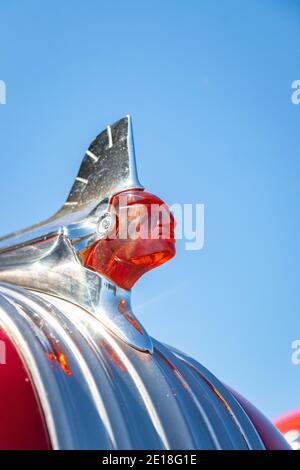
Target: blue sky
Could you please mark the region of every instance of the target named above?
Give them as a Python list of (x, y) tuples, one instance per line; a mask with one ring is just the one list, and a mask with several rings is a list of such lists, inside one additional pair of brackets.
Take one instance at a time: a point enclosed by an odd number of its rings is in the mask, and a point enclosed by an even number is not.
[(9, 0), (0, 5), (0, 80), (5, 80), (7, 87), (7, 104), (0, 106), (1, 209), (0, 230), (3, 234), (46, 218), (63, 203), (75, 176), (85, 149), (96, 134), (108, 124), (128, 113), (133, 115), (139, 176), (146, 188), (171, 203), (205, 203), (205, 245), (202, 251), (185, 251), (183, 242), (178, 242), (176, 259), (142, 278), (133, 290), (133, 302), (138, 317), (153, 336), (191, 354), (223, 380), (244, 395), (271, 417), (300, 406), (300, 367), (291, 364), (291, 342), (300, 338), (300, 309), (299, 184), (300, 170), (299, 149), (300, 107), (291, 103), (291, 82), (300, 78), (300, 0), (253, 0), (249, 2), (213, 0), (92, 1), (65, 1)]

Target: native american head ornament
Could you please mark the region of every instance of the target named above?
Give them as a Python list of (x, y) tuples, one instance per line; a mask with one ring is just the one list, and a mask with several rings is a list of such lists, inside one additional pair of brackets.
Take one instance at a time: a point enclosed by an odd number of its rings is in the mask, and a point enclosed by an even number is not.
[(85, 308), (87, 312), (97, 317), (102, 324), (122, 340), (139, 350), (152, 352), (152, 341), (131, 310), (130, 291), (135, 282), (146, 272), (166, 262), (175, 255), (174, 218), (165, 203), (157, 197), (145, 191), (138, 180), (132, 131), (131, 118), (127, 116), (110, 126), (97, 136), (86, 152), (78, 174), (65, 204), (54, 216), (39, 224), (0, 239), (0, 281), (16, 285), (39, 292), (44, 296), (51, 295), (71, 302)]

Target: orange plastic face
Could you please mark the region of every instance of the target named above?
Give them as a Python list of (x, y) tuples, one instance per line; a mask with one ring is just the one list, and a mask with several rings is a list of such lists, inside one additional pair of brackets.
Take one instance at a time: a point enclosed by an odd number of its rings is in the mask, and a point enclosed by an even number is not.
[(174, 218), (165, 203), (160, 199), (152, 194), (139, 190), (127, 190), (113, 196), (110, 202), (109, 212), (114, 215), (114, 225), (106, 236), (97, 241), (83, 253), (83, 260), (86, 267), (102, 274), (113, 281), (122, 288), (130, 289), (144, 273), (166, 262), (175, 255)]

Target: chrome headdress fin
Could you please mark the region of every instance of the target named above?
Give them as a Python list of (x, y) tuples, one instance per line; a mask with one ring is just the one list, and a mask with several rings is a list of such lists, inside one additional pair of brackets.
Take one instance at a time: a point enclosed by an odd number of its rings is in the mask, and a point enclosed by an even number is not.
[(86, 152), (77, 177), (65, 204), (56, 214), (43, 222), (0, 239), (0, 281), (5, 282), (47, 294), (51, 294), (79, 305), (98, 318), (113, 333), (131, 346), (143, 351), (152, 351), (152, 341), (131, 311), (130, 300), (130, 291), (123, 289), (98, 273), (88, 269), (83, 265), (79, 253), (96, 242), (99, 238), (98, 226), (100, 217), (107, 209), (110, 197), (123, 190), (133, 188), (142, 189), (137, 176), (130, 115), (105, 129), (92, 143)]
[(66, 202), (60, 213), (77, 211), (87, 207), (91, 208), (107, 197), (129, 188), (143, 188), (138, 180), (135, 157), (131, 119), (130, 115), (118, 121), (99, 134), (91, 144), (87, 150), (76, 179)]

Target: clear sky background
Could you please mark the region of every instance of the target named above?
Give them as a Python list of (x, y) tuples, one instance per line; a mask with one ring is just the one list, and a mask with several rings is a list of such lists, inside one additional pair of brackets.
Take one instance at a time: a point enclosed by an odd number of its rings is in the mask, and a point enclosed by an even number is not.
[(94, 136), (108, 124), (129, 113), (133, 115), (139, 175), (147, 190), (160, 196), (170, 203), (205, 203), (205, 247), (199, 252), (185, 251), (183, 243), (179, 242), (175, 259), (141, 279), (134, 289), (133, 298), (136, 313), (151, 335), (192, 355), (223, 380), (244, 395), (271, 417), (300, 406), (300, 367), (291, 364), (291, 341), (300, 338), (300, 241), (299, 193), (300, 161), (299, 157), (300, 107), (291, 103), (291, 82), (300, 78), (300, 0), (282, 0), (220, 1), (210, 0), (153, 0), (71, 1), (5, 0), (0, 4), (0, 79), (7, 83), (7, 104), (0, 107), (1, 210), (0, 232), (4, 234), (48, 217), (64, 202), (77, 171), (85, 150)]

